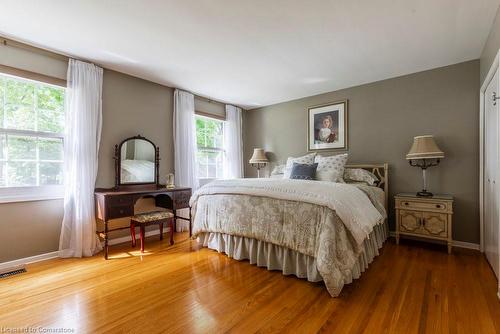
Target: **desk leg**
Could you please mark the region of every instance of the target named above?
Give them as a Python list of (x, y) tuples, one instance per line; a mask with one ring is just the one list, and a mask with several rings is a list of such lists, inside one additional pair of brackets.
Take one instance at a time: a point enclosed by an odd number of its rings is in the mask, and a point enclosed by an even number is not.
[(174, 232), (178, 231), (177, 230), (176, 228), (177, 226), (177, 215), (176, 211), (178, 211), (174, 209), (173, 212), (174, 216), (173, 225)]
[(189, 207), (189, 237), (192, 237), (192, 222), (191, 207)]
[(104, 233), (104, 239), (105, 243), (104, 248), (105, 256), (104, 254), (105, 260), (108, 260), (108, 225), (106, 221), (104, 223), (105, 230)]

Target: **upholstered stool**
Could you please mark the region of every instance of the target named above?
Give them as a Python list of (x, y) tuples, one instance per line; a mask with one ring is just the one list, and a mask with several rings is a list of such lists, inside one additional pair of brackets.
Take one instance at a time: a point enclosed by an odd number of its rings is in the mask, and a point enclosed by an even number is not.
[(132, 247), (135, 247), (136, 243), (135, 231), (135, 227), (138, 226), (140, 227), (141, 252), (144, 252), (145, 236), (145, 227), (149, 225), (159, 225), (160, 231), (160, 240), (163, 240), (163, 223), (168, 223), (170, 228), (170, 243), (172, 246), (174, 242), (173, 238), (174, 224), (174, 214), (169, 211), (154, 211), (135, 215), (131, 218), (130, 227), (130, 231), (132, 239)]

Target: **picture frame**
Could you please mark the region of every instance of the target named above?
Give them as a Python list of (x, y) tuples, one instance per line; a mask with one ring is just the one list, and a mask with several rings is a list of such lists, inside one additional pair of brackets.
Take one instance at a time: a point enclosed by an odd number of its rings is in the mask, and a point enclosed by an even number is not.
[(343, 151), (347, 150), (348, 144), (348, 99), (315, 106), (308, 107), (308, 138), (307, 142), (308, 147), (308, 151)]

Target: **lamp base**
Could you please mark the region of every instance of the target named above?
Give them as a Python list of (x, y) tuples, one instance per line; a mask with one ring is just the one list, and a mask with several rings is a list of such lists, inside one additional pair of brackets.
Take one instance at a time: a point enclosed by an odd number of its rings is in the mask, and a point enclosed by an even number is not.
[(423, 190), (417, 193), (418, 198), (419, 197), (432, 197), (433, 195), (432, 193), (425, 190)]

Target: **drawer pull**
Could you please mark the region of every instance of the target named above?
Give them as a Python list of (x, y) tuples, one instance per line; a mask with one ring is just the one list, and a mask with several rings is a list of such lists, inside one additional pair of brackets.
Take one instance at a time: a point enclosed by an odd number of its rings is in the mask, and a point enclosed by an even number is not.
[(408, 206), (410, 204), (407, 202), (405, 202), (404, 205)]
[(441, 205), (437, 204), (436, 207), (437, 208), (441, 208)]

